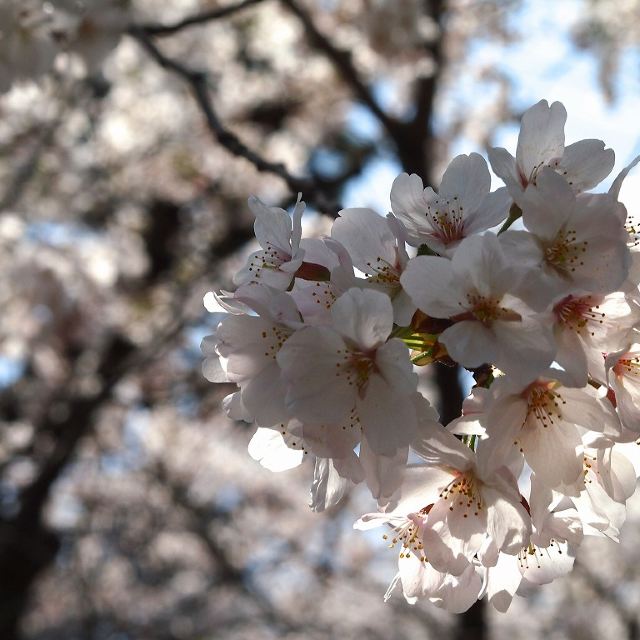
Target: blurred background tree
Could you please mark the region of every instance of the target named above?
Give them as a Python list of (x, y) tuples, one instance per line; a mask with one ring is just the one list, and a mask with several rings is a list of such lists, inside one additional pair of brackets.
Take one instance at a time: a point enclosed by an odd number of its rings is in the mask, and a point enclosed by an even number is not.
[[(271, 204), (290, 205), (300, 190), (310, 207), (305, 234), (322, 234), (342, 206), (371, 206), (385, 214), (393, 177), (402, 170), (435, 180), (451, 156), (500, 144), (513, 145), (519, 114), (539, 98), (562, 99), (569, 109), (569, 138), (600, 136), (619, 151), (618, 168), (637, 151), (640, 98), (637, 49), (640, 3), (636, 0), (545, 0), (176, 0), (172, 2), (94, 0), (74, 23), (75, 40), (64, 43), (52, 71), (33, 82), (11, 77), (20, 66), (2, 48), (16, 35), (6, 17), (0, 23), (0, 223), (2, 320), (0, 330), (0, 639), (66, 640), (166, 640), (301, 638), (638, 638), (640, 502), (633, 506), (621, 547), (597, 539), (585, 544), (573, 575), (514, 603), (509, 614), (500, 617), (478, 605), (462, 616), (450, 616), (425, 603), (410, 607), (398, 596), (383, 606), (381, 599), (398, 557), (377, 538), (351, 532), (352, 522), (373, 505), (357, 489), (333, 512), (316, 516), (306, 506), (310, 467), (272, 475), (245, 453), (253, 427), (228, 422), (219, 406), (229, 388), (208, 384), (200, 374), (199, 341), (214, 328), (201, 302), (206, 291), (231, 288), (230, 276), (252, 249), (252, 220), (245, 198), (254, 193)], [(453, 367), (427, 370), (423, 384), (439, 406), (444, 423), (457, 416), (468, 384)], [(623, 196), (629, 206), (640, 204), (637, 180), (631, 178)], [(48, 3), (76, 12), (70, 0)]]

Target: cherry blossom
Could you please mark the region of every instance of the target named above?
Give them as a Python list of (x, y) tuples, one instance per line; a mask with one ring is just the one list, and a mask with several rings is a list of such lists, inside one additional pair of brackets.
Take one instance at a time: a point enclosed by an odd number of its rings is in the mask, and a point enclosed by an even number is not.
[(510, 293), (514, 288), (513, 268), (504, 255), (500, 243), (494, 234), (469, 237), (462, 242), (450, 260), (441, 257), (419, 256), (411, 260), (401, 278), (402, 284), (418, 307), (430, 316), (451, 319), (453, 324), (440, 335), (439, 339), (453, 359), (467, 367), (477, 367), (490, 361), (503, 371), (531, 379), (552, 363), (554, 352), (553, 339), (549, 328), (527, 305)]
[(533, 527), (529, 543), (515, 557), (500, 553), (495, 565), (487, 569), (486, 594), (491, 605), (501, 612), (507, 611), (515, 594), (523, 583), (539, 585), (547, 584), (571, 571), (573, 567), (576, 552), (583, 539), (582, 523), (578, 513), (574, 508), (561, 504), (560, 498), (549, 489), (536, 481), (532, 475), (529, 505)]
[(522, 207), (522, 197), (530, 185), (537, 186), (538, 175), (544, 167), (550, 167), (564, 177), (575, 193), (583, 192), (596, 186), (611, 173), (615, 160), (614, 151), (607, 149), (602, 141), (592, 139), (580, 141), (565, 147), (564, 128), (567, 116), (564, 106), (557, 101), (549, 105), (546, 100), (541, 100), (523, 114), (515, 159), (505, 148), (494, 148), (490, 150), (489, 157), (493, 171), (504, 181), (512, 198)]
[(300, 247), (302, 230), (301, 219), (306, 205), (299, 197), (291, 217), (283, 208), (268, 207), (256, 197), (251, 197), (248, 204), (256, 218), (254, 226), (256, 238), (263, 249), (252, 254), (244, 268), (237, 273), (234, 279), (236, 285), (251, 283), (264, 283), (277, 289), (286, 290), (292, 282), (295, 272), (302, 266), (304, 251)]
[(502, 244), (508, 257), (513, 261), (521, 275), (516, 291), (533, 309), (542, 310), (557, 296), (577, 292), (607, 294), (616, 291), (626, 279), (631, 256), (627, 247), (627, 234), (619, 217), (616, 200), (607, 194), (575, 195), (564, 178), (547, 167), (539, 172), (536, 190), (529, 190), (523, 198), (523, 220), (528, 231), (508, 230), (501, 237)]
[[(299, 197), (292, 214), (250, 198), (260, 249), (234, 278), (239, 290), (204, 296), (216, 330), (203, 341), (205, 377), (214, 382), (235, 382), (238, 388), (222, 401), (229, 419), (257, 423), (248, 451), (264, 468), (282, 473), (308, 460), (312, 511), (323, 511), (338, 504), (355, 484), (363, 483), (378, 507), (355, 522), (357, 530), (388, 526), (387, 545), (400, 547), (397, 571), (384, 600), (399, 586), (409, 604), (424, 599), (450, 612), (463, 612), (481, 597), (504, 613), (524, 585), (544, 585), (569, 572), (584, 535), (619, 539), (628, 500), (635, 490), (640, 464), (636, 441), (640, 428), (640, 346), (636, 337), (640, 320), (639, 261), (632, 261), (636, 238), (625, 206), (618, 201), (621, 183), (636, 161), (621, 172), (607, 193), (587, 193), (611, 172), (614, 153), (595, 139), (564, 146), (565, 107), (541, 101), (525, 113), (515, 158), (502, 148), (490, 151), (491, 165), (507, 186), (491, 193), (487, 163), (477, 154), (456, 156), (445, 172), (438, 193), (424, 186), (420, 176), (400, 174), (390, 190), (393, 213), (384, 218), (369, 208), (342, 209), (328, 237), (302, 239), (301, 215), (305, 205)], [(419, 393), (416, 369), (435, 362), (460, 365), (472, 372), (477, 383), (462, 405), (462, 414), (443, 427), (429, 402)], [(521, 213), (523, 227), (510, 229)]]
[(551, 317), (554, 327), (557, 349), (555, 359), (568, 377), (566, 379), (576, 386), (586, 386), (589, 376), (603, 384), (606, 384), (605, 363), (604, 355), (624, 342), (634, 326), (640, 321), (640, 308), (636, 303), (630, 302), (622, 292), (615, 292), (606, 296), (600, 295), (566, 295), (553, 304)]
[(410, 175), (403, 173), (394, 180), (391, 192), (391, 203), (393, 212), (407, 229), (408, 241), (413, 246), (425, 244), (433, 251), (439, 254), (448, 254), (466, 237), (489, 229), (504, 221), (508, 213), (510, 200), (505, 187), (490, 193), (491, 180), (486, 162), (477, 152), (469, 155), (458, 155), (450, 164), (444, 173), (438, 194), (430, 187), (424, 188), (421, 178), (415, 174)]
[(332, 238), (345, 247), (353, 262), (354, 267), (366, 275), (368, 286), (385, 291), (392, 301), (394, 312), (394, 321), (401, 326), (408, 326), (416, 309), (410, 298), (402, 288), (400, 281), (400, 277), (409, 260), (405, 246), (406, 234), (404, 228), (392, 215), (385, 219), (370, 209), (344, 209), (332, 227)]
[(290, 337), (278, 353), (277, 359), (287, 384), (286, 403), (288, 409), (304, 421), (332, 423), (339, 423), (351, 415), (353, 420), (358, 421), (369, 444), (376, 453), (391, 455), (400, 447), (408, 445), (416, 429), (416, 410), (410, 400), (417, 387), (417, 376), (412, 370), (407, 349), (398, 338), (387, 341), (393, 328), (393, 311), (390, 299), (380, 291), (351, 289), (338, 299), (331, 309), (333, 324), (329, 327), (306, 327)]
[(226, 381), (235, 382), (240, 386), (241, 402), (246, 411), (261, 425), (268, 426), (288, 420), (288, 414), (285, 405), (285, 389), (276, 357), (283, 344), (294, 331), (294, 327), (301, 324), (299, 313), (291, 298), (282, 293), (256, 285), (251, 285), (239, 293), (238, 300), (252, 307), (259, 315), (229, 314), (218, 326), (214, 335), (204, 339), (202, 348), (207, 358), (204, 364), (204, 374), (214, 381), (220, 381), (215, 371), (215, 362), (219, 359)]
[(583, 480), (583, 430), (602, 432), (608, 426), (614, 431), (617, 426), (617, 418), (612, 410), (607, 411), (607, 406), (599, 401), (594, 390), (589, 386), (579, 389), (562, 386), (557, 380), (539, 379), (524, 388), (513, 388), (511, 381), (505, 378), (494, 385), (493, 396), (486, 411), (484, 425), (495, 450), (503, 456), (507, 455), (505, 450), (514, 448), (520, 452), (539, 480), (550, 488), (562, 488), (573, 493), (579, 491)]

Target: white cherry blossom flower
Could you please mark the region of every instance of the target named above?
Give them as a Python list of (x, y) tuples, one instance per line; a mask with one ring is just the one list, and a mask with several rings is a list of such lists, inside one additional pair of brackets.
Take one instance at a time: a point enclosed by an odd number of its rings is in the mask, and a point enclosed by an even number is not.
[(400, 277), (409, 260), (405, 245), (406, 235), (404, 227), (391, 215), (384, 219), (373, 210), (364, 208), (354, 208), (341, 211), (332, 228), (332, 238), (345, 247), (352, 260), (354, 267), (366, 275), (367, 285), (385, 292), (392, 300), (395, 322), (401, 326), (408, 326), (416, 309), (410, 298), (402, 288), (400, 281)]
[(448, 431), (432, 429), (427, 438), (423, 429), (421, 439), (413, 443), (413, 450), (427, 462), (424, 486), (437, 491), (437, 496), (429, 505), (423, 533), (423, 542), (431, 563), (436, 569), (459, 575), (476, 556), (482, 564), (493, 565), (497, 553), (516, 554), (528, 543), (531, 527), (530, 518), (522, 504), (522, 500), (515, 477), (494, 454), (488, 441), (480, 445), (476, 454)]
[(221, 381), (215, 365), (217, 358), (224, 372), (224, 380), (237, 383), (240, 387), (240, 399), (244, 410), (254, 418), (259, 425), (266, 426), (288, 421), (289, 415), (285, 406), (285, 388), (276, 358), (278, 352), (287, 339), (301, 323), (299, 313), (293, 301), (287, 294), (259, 285), (248, 285), (237, 292), (237, 300), (242, 304), (251, 306), (259, 315), (229, 314), (217, 327), (215, 334), (203, 340), (202, 349), (207, 357), (203, 366), (204, 373), (214, 382)]
[(408, 445), (414, 435), (417, 423), (416, 412), (412, 399), (417, 387), (417, 377), (412, 368), (408, 350), (399, 339), (388, 340), (393, 328), (393, 308), (387, 295), (373, 290), (350, 289), (338, 299), (331, 309), (332, 321), (331, 327), (307, 327), (291, 336), (278, 354), (277, 359), (287, 383), (286, 403), (289, 411), (299, 417), (302, 421), (333, 424), (340, 423), (353, 413), (363, 429), (363, 433), (372, 449), (378, 454), (393, 455), (400, 448)]
[(305, 206), (299, 195), (292, 216), (280, 208), (267, 206), (256, 197), (249, 198), (248, 204), (256, 219), (254, 225), (255, 235), (262, 249), (250, 256), (244, 268), (237, 273), (234, 279), (235, 284), (260, 283), (282, 290), (288, 289), (297, 270), (301, 267), (304, 256), (304, 250), (300, 248), (302, 230), (301, 221)]
[(516, 291), (535, 310), (544, 310), (552, 300), (564, 294), (577, 293), (607, 294), (615, 291), (624, 281), (627, 276), (630, 261), (626, 232), (617, 212), (617, 201), (607, 194), (575, 195), (565, 180), (552, 170), (545, 168), (538, 174), (537, 189), (528, 191), (523, 200), (523, 219), (528, 231), (509, 230), (500, 236), (506, 253), (516, 266), (520, 276)]
[(486, 594), (490, 604), (500, 612), (506, 612), (514, 596), (522, 583), (530, 583), (538, 585), (548, 584), (557, 578), (569, 573), (573, 567), (576, 552), (583, 538), (582, 523), (576, 510), (570, 507), (559, 506), (560, 500), (554, 498), (551, 490), (535, 481), (534, 475), (530, 484), (532, 488), (529, 504), (533, 528), (529, 544), (523, 548), (516, 557), (500, 553), (495, 565), (487, 569)]
[(470, 563), (456, 576), (435, 569), (429, 561), (422, 541), (424, 528), (430, 507), (421, 507), (424, 503), (434, 499), (436, 494), (427, 487), (420, 485), (421, 476), (414, 476), (413, 481), (413, 488), (409, 490), (394, 510), (386, 513), (371, 513), (363, 515), (354, 525), (354, 529), (367, 530), (386, 525), (391, 531), (382, 535), (390, 548), (399, 547), (398, 572), (392, 581), (385, 595), (385, 601), (389, 599), (396, 586), (400, 584), (405, 598), (410, 604), (414, 604), (421, 598), (426, 598), (439, 607), (454, 613), (459, 613), (468, 609), (478, 598), (482, 585), (480, 574), (475, 565)]
[(506, 260), (495, 234), (466, 238), (459, 246), (451, 260), (442, 257), (420, 256), (412, 259), (401, 277), (401, 282), (420, 310), (433, 317), (451, 319), (455, 323), (441, 334), (439, 339), (453, 359), (466, 367), (477, 367), (485, 363), (493, 363), (501, 370), (519, 377), (532, 379), (551, 364), (555, 351), (551, 329), (519, 299), (510, 294), (514, 287), (514, 267)]
[(520, 389), (506, 378), (494, 384), (493, 395), (484, 418), (484, 426), (498, 458), (504, 458), (509, 450), (515, 449), (520, 452), (539, 480), (549, 488), (561, 488), (575, 496), (583, 487), (583, 430), (601, 432), (608, 426), (613, 430), (617, 428), (617, 418), (612, 410), (607, 411), (607, 405), (600, 402), (595, 391), (590, 387), (576, 389), (563, 386), (555, 380), (540, 379)]
[(618, 541), (620, 530), (626, 518), (625, 502), (635, 492), (637, 481), (637, 473), (632, 462), (614, 446), (606, 449), (594, 450), (586, 450), (583, 457), (584, 489), (576, 496), (569, 498), (577, 510), (582, 522), (585, 535), (602, 536)]
[(561, 366), (567, 376), (567, 381), (574, 386), (581, 387), (586, 385), (589, 375), (602, 384), (606, 384), (605, 361), (605, 354), (616, 349), (622, 344), (632, 329), (640, 320), (640, 307), (634, 303), (630, 303), (621, 291), (606, 295), (571, 295), (565, 296), (553, 304), (550, 319), (553, 323), (557, 349), (554, 360)]
[(305, 251), (306, 264), (318, 265), (326, 268), (329, 275), (328, 280), (307, 280), (297, 277), (294, 284), (291, 294), (304, 319), (306, 325), (330, 325), (332, 321), (331, 316), (331, 308), (337, 299), (350, 288), (358, 287), (363, 283), (362, 279), (357, 279), (354, 273), (351, 258), (345, 248), (337, 242), (329, 238), (325, 238), (310, 246), (303, 238), (301, 245)]
[[(405, 511), (410, 504), (414, 522), (420, 524), (416, 531), (411, 530), (410, 543), (424, 548), (425, 555), (436, 570), (460, 576), (467, 570), (477, 556), (482, 563), (484, 550), (489, 548), (509, 554), (516, 554), (528, 542), (530, 528), (529, 517), (521, 503), (522, 499), (515, 478), (505, 466), (488, 464), (489, 457), (483, 453), (483, 447), (479, 447), (479, 457), (445, 429), (433, 426), (421, 429), (420, 438), (411, 445), (416, 453), (426, 462), (425, 466), (413, 469), (407, 476), (407, 482), (412, 488), (400, 502)], [(370, 514), (362, 519), (369, 520), (376, 518)]]
[(592, 139), (582, 140), (565, 147), (564, 128), (567, 116), (564, 106), (559, 102), (554, 102), (550, 106), (546, 100), (541, 100), (523, 114), (515, 159), (505, 148), (492, 148), (489, 152), (489, 159), (493, 170), (505, 183), (513, 199), (522, 207), (522, 196), (530, 185), (536, 185), (538, 175), (544, 167), (550, 167), (564, 177), (575, 193), (583, 192), (594, 187), (607, 177), (613, 168), (615, 156), (611, 149), (606, 149), (603, 141)]
[(408, 243), (414, 246), (425, 244), (434, 252), (448, 255), (464, 238), (487, 230), (503, 222), (507, 216), (511, 201), (505, 188), (490, 193), (491, 180), (486, 161), (477, 153), (455, 157), (444, 173), (438, 194), (430, 187), (424, 188), (421, 178), (415, 174), (401, 174), (394, 181), (391, 192), (392, 211), (407, 229)]

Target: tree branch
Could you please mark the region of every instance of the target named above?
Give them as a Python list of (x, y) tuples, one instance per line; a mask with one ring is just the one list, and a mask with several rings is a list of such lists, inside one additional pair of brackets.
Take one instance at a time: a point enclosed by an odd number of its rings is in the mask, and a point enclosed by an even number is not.
[(208, 89), (207, 74), (202, 71), (191, 69), (164, 54), (144, 31), (136, 27), (131, 27), (128, 32), (132, 37), (136, 39), (158, 65), (179, 77), (187, 83), (191, 89), (197, 104), (204, 117), (208, 129), (215, 139), (233, 155), (246, 159), (260, 172), (273, 174), (283, 180), (294, 193), (302, 192), (307, 203), (314, 204), (320, 211), (335, 217), (339, 209), (336, 203), (329, 201), (324, 195), (322, 187), (313, 180), (291, 174), (282, 163), (278, 163), (267, 160), (240, 140), (238, 136), (225, 127), (219, 118), (213, 106)]
[(260, 4), (264, 0), (242, 0), (222, 8), (214, 9), (186, 17), (176, 22), (168, 24), (163, 24), (151, 23), (136, 25), (132, 28), (142, 31), (151, 36), (158, 36), (160, 37), (172, 35), (184, 29), (189, 27), (203, 24), (231, 16), (255, 5)]
[(284, 7), (297, 17), (303, 26), (313, 46), (328, 58), (347, 85), (351, 87), (358, 100), (367, 107), (383, 126), (389, 136), (397, 143), (402, 125), (383, 110), (374, 98), (371, 90), (361, 78), (354, 64), (350, 52), (336, 47), (327, 36), (320, 32), (309, 13), (294, 0), (281, 0)]

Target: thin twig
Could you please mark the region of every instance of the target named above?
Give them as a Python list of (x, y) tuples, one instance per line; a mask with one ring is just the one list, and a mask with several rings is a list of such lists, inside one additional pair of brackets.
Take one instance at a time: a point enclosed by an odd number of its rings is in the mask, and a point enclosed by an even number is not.
[(152, 23), (137, 25), (132, 28), (141, 30), (151, 36), (169, 36), (189, 27), (203, 24), (228, 17), (254, 5), (260, 4), (264, 0), (242, 0), (222, 8), (214, 9), (189, 16), (173, 23), (167, 24), (160, 24)]

